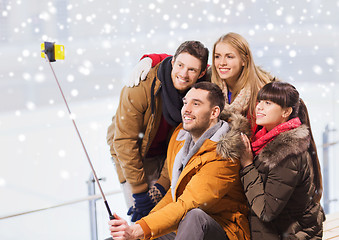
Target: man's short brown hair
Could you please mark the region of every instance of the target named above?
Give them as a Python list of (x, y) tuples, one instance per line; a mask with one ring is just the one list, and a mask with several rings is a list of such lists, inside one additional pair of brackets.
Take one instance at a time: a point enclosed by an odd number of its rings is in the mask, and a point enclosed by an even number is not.
[(201, 42), (197, 41), (185, 41), (179, 46), (174, 55), (173, 59), (175, 62), (176, 57), (180, 54), (186, 52), (193, 56), (197, 58), (201, 61), (201, 72), (205, 71), (207, 66), (209, 51)]
[(221, 89), (218, 85), (214, 83), (208, 82), (202, 81), (204, 82), (200, 82), (193, 85), (192, 88), (205, 90), (209, 92), (208, 96), (208, 100), (209, 100), (212, 107), (217, 106), (220, 108), (220, 112), (222, 112), (224, 108), (225, 104), (225, 96)]

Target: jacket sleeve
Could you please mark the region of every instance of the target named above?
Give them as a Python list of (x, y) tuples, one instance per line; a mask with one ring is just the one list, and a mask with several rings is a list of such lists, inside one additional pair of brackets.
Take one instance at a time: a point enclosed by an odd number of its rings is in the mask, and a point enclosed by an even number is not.
[(171, 190), (169, 189), (166, 194), (156, 206), (152, 209), (150, 213), (155, 212), (159, 210), (168, 205), (168, 204), (173, 202), (172, 196), (171, 194)]
[(146, 182), (143, 168), (143, 164), (139, 150), (139, 144), (142, 139), (144, 115), (144, 113), (148, 105), (146, 90), (141, 84), (132, 88), (124, 87), (121, 92), (120, 100), (115, 119), (114, 140), (113, 138), (112, 144), (115, 154), (126, 180), (131, 184), (133, 193), (140, 193), (148, 190), (148, 186)]
[[(200, 208), (209, 213), (209, 209), (214, 207), (214, 204), (218, 202), (232, 187), (232, 183), (235, 182), (238, 175), (239, 165), (231, 163), (223, 160), (224, 161), (216, 161), (210, 162), (201, 167), (196, 174), (194, 174), (187, 184), (183, 192), (176, 201), (169, 202), (168, 200), (171, 195), (170, 189), (167, 193), (165, 197), (155, 208), (152, 213), (142, 219), (146, 225), (145, 229), (150, 229), (152, 238), (155, 238), (176, 230), (180, 222), (184, 217), (188, 211), (194, 208)], [(162, 204), (162, 201), (166, 201), (166, 204)]]
[(170, 56), (172, 56), (164, 53), (161, 54), (146, 54), (142, 56), (140, 60), (144, 58), (148, 57), (152, 59), (152, 67), (156, 66), (159, 63), (166, 58)]
[(281, 212), (290, 198), (295, 188), (298, 181), (299, 175), (297, 170), (289, 168), (283, 165), (278, 165), (268, 171), (268, 173), (265, 185), (261, 176), (253, 163), (240, 171), (241, 180), (244, 188), (245, 194), (252, 210), (262, 222), (269, 222), (275, 219)]
[[(172, 196), (171, 194), (171, 190), (168, 190), (166, 194), (157, 205), (153, 208), (149, 214), (151, 214), (158, 211), (169, 204), (173, 202)], [(136, 224), (140, 224), (144, 232), (144, 239), (148, 239), (152, 237), (152, 232), (151, 230), (143, 218), (136, 222)]]
[(159, 179), (158, 178), (157, 183), (161, 185), (165, 190), (166, 192), (169, 189), (170, 185), (170, 180), (168, 172), (167, 159), (165, 161), (162, 169), (161, 172)]

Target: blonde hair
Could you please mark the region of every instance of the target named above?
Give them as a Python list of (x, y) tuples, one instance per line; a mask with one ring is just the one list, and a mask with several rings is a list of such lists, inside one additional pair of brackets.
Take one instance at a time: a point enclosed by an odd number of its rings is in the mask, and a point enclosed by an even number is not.
[(212, 70), (211, 81), (216, 84), (223, 89), (226, 83), (221, 79), (216, 69), (215, 64), (214, 58), (216, 45), (221, 42), (229, 45), (233, 47), (239, 54), (244, 64), (243, 68), (237, 81), (235, 86), (232, 90), (232, 100), (230, 103), (234, 100), (239, 93), (241, 89), (246, 88), (250, 89), (251, 94), (249, 99), (248, 108), (240, 114), (249, 115), (253, 120), (256, 103), (257, 93), (264, 85), (272, 80), (272, 76), (261, 68), (255, 65), (253, 59), (252, 54), (250, 50), (248, 42), (240, 35), (236, 33), (231, 32), (227, 34), (220, 37), (215, 43), (213, 47), (212, 64)]

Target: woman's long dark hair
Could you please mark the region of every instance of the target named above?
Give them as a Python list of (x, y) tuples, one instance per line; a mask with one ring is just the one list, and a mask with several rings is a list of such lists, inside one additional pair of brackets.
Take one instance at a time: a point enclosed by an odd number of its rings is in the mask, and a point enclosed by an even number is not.
[(321, 198), (323, 188), (322, 187), (322, 178), (318, 156), (316, 147), (311, 128), (310, 121), (307, 108), (303, 100), (299, 97), (299, 93), (294, 86), (288, 83), (284, 82), (279, 82), (277, 81), (266, 84), (258, 93), (257, 100), (268, 100), (273, 102), (279, 105), (283, 108), (292, 107), (292, 112), (289, 117), (289, 120), (294, 118), (299, 117), (301, 123), (306, 125), (309, 129), (310, 139), (310, 145), (308, 150), (310, 154), (312, 159), (312, 163), (314, 171), (314, 183), (316, 187), (316, 192), (314, 198), (314, 202), (319, 202)]

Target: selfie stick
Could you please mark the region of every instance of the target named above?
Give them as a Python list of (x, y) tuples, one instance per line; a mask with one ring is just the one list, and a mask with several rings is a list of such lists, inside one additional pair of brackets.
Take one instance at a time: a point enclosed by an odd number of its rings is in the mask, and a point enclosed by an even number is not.
[(103, 192), (95, 171), (84, 144), (79, 131), (73, 117), (65, 97), (61, 87), (51, 64), (50, 58), (55, 61), (54, 54), (54, 44), (52, 43), (45, 42), (45, 49), (41, 52), (44, 52), (45, 57), (49, 64), (62, 96), (66, 106), (68, 110), (69, 115), (72, 120), (74, 126), (81, 143), (82, 146), (87, 158), (89, 164), (100, 191), (103, 200), (109, 215), (109, 217), (111, 220), (115, 218), (112, 214), (108, 204), (105, 196)]

